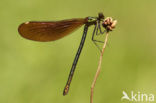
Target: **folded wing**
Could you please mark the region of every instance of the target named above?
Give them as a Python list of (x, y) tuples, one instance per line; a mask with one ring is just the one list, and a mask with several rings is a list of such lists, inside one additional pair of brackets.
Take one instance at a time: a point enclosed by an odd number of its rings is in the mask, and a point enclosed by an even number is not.
[(82, 26), (82, 25), (86, 23), (86, 19), (85, 19), (77, 18), (79, 19), (74, 19), (58, 21), (50, 22), (34, 22), (36, 21), (28, 22), (24, 23), (19, 26), (18, 30), (21, 36), (28, 39), (32, 40), (45, 42), (48, 41), (52, 41), (57, 40), (71, 33), (75, 30)]

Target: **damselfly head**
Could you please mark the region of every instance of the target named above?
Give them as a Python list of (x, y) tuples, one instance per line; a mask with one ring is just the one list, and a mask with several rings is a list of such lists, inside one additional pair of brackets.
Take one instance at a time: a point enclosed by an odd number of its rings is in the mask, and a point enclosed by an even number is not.
[(102, 24), (102, 26), (108, 31), (106, 32), (112, 31), (115, 27), (117, 23), (117, 20), (113, 20), (112, 17), (107, 17), (106, 20), (105, 18)]
[(103, 13), (99, 13), (98, 15), (98, 19), (101, 19), (99, 20), (104, 19), (104, 17)]

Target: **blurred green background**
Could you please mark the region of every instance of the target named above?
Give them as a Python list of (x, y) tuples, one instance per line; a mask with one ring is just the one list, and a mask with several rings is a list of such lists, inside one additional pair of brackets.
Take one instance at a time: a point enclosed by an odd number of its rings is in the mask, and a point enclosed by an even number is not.
[[(94, 103), (121, 103), (122, 91), (126, 91), (129, 95), (131, 91), (156, 95), (156, 39), (156, 1), (154, 0), (80, 0), (1, 0), (0, 5), (0, 103), (89, 103), (90, 91), (91, 84), (93, 80), (98, 64), (100, 53), (91, 40), (93, 26), (89, 28), (89, 29), (85, 44), (76, 69), (76, 70), (68, 96), (63, 96), (62, 94), (74, 58), (79, 45), (83, 30), (83, 27), (82, 27), (70, 35), (62, 39), (52, 42), (46, 42), (46, 43), (27, 40), (21, 37), (18, 33), (17, 28), (23, 22), (35, 20), (40, 21), (44, 20), (49, 21), (83, 17), (92, 16), (97, 16), (98, 12), (103, 12), (106, 17), (110, 16), (118, 20), (118, 23), (116, 29), (110, 33), (109, 39), (109, 43), (104, 54), (101, 73), (97, 81), (94, 94)], [(100, 37), (104, 39), (104, 36)]]

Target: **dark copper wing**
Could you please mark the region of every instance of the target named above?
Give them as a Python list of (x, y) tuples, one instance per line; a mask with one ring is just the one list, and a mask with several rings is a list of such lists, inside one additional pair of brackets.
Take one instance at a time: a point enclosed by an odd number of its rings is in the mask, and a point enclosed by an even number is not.
[(19, 26), (18, 30), (21, 36), (28, 39), (38, 41), (44, 41), (42, 42), (49, 41), (53, 41), (61, 38), (69, 34), (75, 30), (80, 27), (87, 22), (86, 19), (85, 19), (77, 18), (79, 19), (74, 19), (58, 21), (50, 22), (34, 22), (36, 21), (28, 22), (24, 23)]

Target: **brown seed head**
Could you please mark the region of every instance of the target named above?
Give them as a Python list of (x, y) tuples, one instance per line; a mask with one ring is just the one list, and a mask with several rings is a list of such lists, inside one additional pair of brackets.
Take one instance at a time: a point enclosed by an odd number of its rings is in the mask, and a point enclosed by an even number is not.
[(107, 31), (107, 32), (112, 31), (115, 27), (117, 23), (117, 20), (113, 20), (112, 17), (107, 17), (103, 22), (102, 24), (103, 26)]

